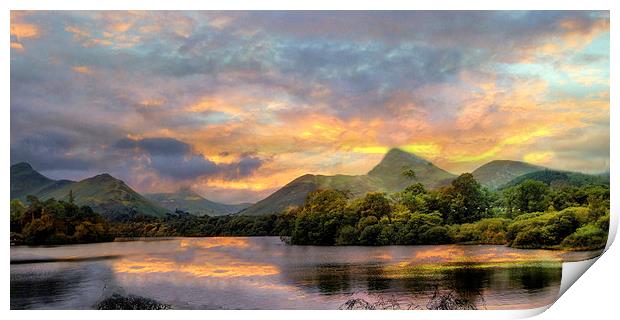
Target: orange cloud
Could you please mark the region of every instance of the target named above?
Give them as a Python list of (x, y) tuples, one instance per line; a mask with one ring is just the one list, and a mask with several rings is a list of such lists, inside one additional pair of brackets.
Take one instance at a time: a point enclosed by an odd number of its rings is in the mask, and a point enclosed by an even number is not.
[(23, 50), (24, 48), (22, 44), (18, 42), (11, 41), (10, 46), (13, 49)]
[(38, 27), (32, 24), (18, 23), (12, 23), (10, 29), (10, 34), (19, 38), (29, 38), (38, 37), (39, 35), (39, 31)]
[(89, 67), (85, 66), (74, 66), (73, 68), (72, 66), (72, 71), (83, 74), (88, 74), (92, 73), (92, 71)]

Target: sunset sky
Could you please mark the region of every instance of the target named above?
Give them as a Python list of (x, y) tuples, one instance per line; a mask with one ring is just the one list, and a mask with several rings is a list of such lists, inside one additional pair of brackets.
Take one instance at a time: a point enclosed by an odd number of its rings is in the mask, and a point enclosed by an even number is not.
[(99, 11), (11, 12), (11, 163), (26, 161), (51, 178), (83, 179), (106, 171), (141, 192), (172, 191), (187, 185), (210, 199), (229, 203), (259, 200), (301, 174), (363, 174), (373, 167), (390, 147), (402, 147), (453, 173), (468, 172), (493, 159), (520, 160), (560, 169), (596, 173), (609, 170), (609, 12), (436, 12), (167, 12), (163, 11), (139, 12)]

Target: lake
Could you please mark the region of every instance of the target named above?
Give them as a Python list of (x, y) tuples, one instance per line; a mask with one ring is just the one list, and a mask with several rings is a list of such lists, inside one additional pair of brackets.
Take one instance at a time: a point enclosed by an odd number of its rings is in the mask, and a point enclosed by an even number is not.
[(378, 247), (327, 247), (286, 245), (276, 237), (221, 237), (217, 238), (182, 238), (44, 247), (11, 247), (10, 309), (90, 309), (103, 299), (114, 293), (147, 297), (170, 305), (175, 309), (337, 309), (349, 300), (358, 298), (370, 302), (405, 309), (425, 309), (434, 294), (450, 293), (462, 301), (468, 301), (480, 309), (526, 309), (544, 306), (554, 302), (559, 292), (562, 272), (561, 262), (584, 260), (597, 256), (602, 252), (572, 252), (545, 250), (524, 250), (492, 245), (388, 246)]

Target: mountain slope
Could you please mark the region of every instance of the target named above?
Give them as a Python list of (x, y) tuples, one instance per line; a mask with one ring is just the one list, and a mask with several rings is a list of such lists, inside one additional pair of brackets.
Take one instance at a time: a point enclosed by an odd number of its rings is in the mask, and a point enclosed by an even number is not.
[(74, 182), (67, 180), (54, 180), (44, 176), (32, 168), (30, 164), (23, 162), (11, 165), (10, 178), (10, 195), (11, 199), (19, 199), (24, 201), (28, 195), (40, 196), (61, 188)]
[[(308, 174), (297, 178), (267, 197), (239, 213), (246, 215), (262, 215), (272, 213), (278, 213), (289, 207), (302, 205), (308, 193), (318, 189), (329, 189), (346, 190), (350, 192), (352, 196), (356, 197), (372, 191), (393, 192), (401, 190), (415, 181), (422, 183), (431, 189), (448, 183), (457, 176), (435, 166), (431, 163), (414, 155), (398, 149), (392, 149), (384, 157), (381, 162), (366, 175), (351, 176), (347, 175), (339, 175), (329, 176)], [(417, 174), (417, 180), (412, 180), (402, 174), (405, 169), (412, 169)]]
[(404, 169), (412, 169), (416, 175), (415, 181), (423, 184), (429, 188), (435, 188), (449, 183), (452, 179), (456, 178), (456, 176), (436, 166), (430, 162), (413, 154), (394, 148), (389, 151), (378, 165), (368, 172), (368, 176), (380, 180), (384, 189), (388, 191), (396, 191), (404, 189), (412, 183), (413, 180), (403, 175)]
[(212, 201), (205, 198), (194, 192), (188, 188), (181, 188), (180, 190), (174, 193), (162, 193), (146, 194), (145, 197), (172, 211), (177, 209), (185, 211), (195, 215), (205, 215), (216, 216), (236, 213), (250, 206), (252, 204), (225, 204)]
[(42, 196), (43, 199), (53, 198), (67, 201), (69, 198), (69, 192), (73, 193), (75, 203), (79, 205), (88, 205), (95, 211), (109, 218), (122, 214), (129, 214), (136, 213), (154, 216), (163, 216), (168, 210), (153, 203), (136, 192), (120, 180), (115, 178), (108, 174), (101, 174), (65, 186)]
[(605, 185), (609, 186), (610, 182), (608, 176), (600, 175), (591, 175), (575, 172), (552, 170), (547, 169), (547, 170), (533, 172), (517, 177), (499, 188), (503, 189), (517, 185), (526, 180), (531, 180), (540, 181), (548, 185), (553, 188), (560, 188), (572, 186), (577, 187), (588, 185)]
[(542, 170), (546, 168), (519, 161), (505, 160), (495, 160), (481, 166), (472, 172), (474, 178), (484, 186), (492, 190), (495, 190), (514, 179), (525, 174)]

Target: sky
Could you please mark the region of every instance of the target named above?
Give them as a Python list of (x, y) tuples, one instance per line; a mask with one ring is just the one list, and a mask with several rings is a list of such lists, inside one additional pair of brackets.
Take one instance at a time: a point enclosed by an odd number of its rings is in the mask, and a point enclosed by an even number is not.
[(457, 175), (496, 159), (519, 160), (558, 169), (594, 173), (609, 170), (609, 11), (461, 11), (377, 12), (101, 11), (11, 11), (11, 163), (28, 161), (35, 169), (52, 178), (83, 179), (106, 171), (140, 192), (171, 192), (186, 186), (213, 200), (229, 203), (258, 201), (302, 174), (366, 174), (392, 146), (412, 152)]

